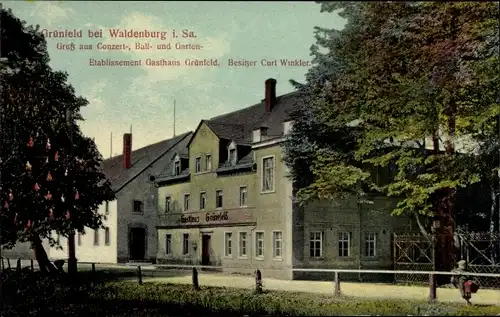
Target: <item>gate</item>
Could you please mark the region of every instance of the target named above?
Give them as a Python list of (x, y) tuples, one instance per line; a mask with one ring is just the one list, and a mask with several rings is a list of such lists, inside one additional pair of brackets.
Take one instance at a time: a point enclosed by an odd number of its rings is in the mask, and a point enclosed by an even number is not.
[[(476, 273), (485, 273), (500, 274), (500, 233), (456, 231), (455, 234), (455, 240), (456, 254), (453, 261), (466, 260), (468, 264), (468, 271)], [(432, 271), (436, 269), (433, 254), (434, 247), (432, 241), (432, 237), (428, 238), (419, 233), (405, 233), (403, 234), (394, 234), (393, 241), (394, 270)], [(395, 274), (395, 282), (399, 283), (418, 284), (427, 284), (429, 276), (418, 274)], [(500, 289), (500, 278), (494, 277), (475, 277), (481, 288), (489, 288)]]
[[(470, 232), (458, 231), (457, 235), (460, 242), (460, 258), (466, 260), (468, 264), (468, 271), (476, 273), (485, 273), (500, 274), (500, 233), (478, 232)], [(500, 278), (490, 277), (475, 277), (482, 288), (500, 288)]]
[[(394, 234), (393, 240), (394, 270), (421, 271), (434, 271), (433, 248), (432, 239), (426, 237), (419, 233), (407, 233), (403, 234)], [(395, 274), (395, 282), (400, 283), (404, 283), (419, 284), (428, 283), (429, 279), (428, 275), (416, 274)]]

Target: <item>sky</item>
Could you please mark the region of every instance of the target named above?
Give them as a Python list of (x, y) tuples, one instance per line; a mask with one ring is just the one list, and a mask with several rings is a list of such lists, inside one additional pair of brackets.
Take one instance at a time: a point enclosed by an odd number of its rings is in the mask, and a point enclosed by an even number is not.
[[(314, 41), (314, 26), (341, 29), (346, 22), (334, 13), (320, 13), (320, 5), (313, 2), (243, 2), (105, 1), (4, 1), (5, 8), (11, 8), (16, 16), (28, 23), (49, 31), (82, 30), (82, 38), (47, 38), (52, 69), (66, 71), (69, 75), (69, 81), (77, 93), (90, 102), (81, 112), (85, 120), (79, 124), (83, 132), (94, 139), (104, 158), (121, 153), (123, 133), (133, 132), (133, 150), (172, 137), (174, 132), (174, 99), (176, 104), (175, 134), (193, 131), (201, 120), (209, 118), (256, 104), (264, 98), (264, 81), (269, 78), (277, 79), (277, 94), (282, 95), (295, 90), (288, 80), (304, 81), (308, 66), (261, 66), (261, 60), (298, 59), (311, 62), (310, 48)], [(128, 38), (114, 39), (109, 36), (109, 29), (164, 31), (170, 36), (165, 40)], [(104, 67), (90, 66), (90, 59), (141, 60), (141, 66)], [(175, 43), (201, 45), (200, 50), (159, 50), (156, 45), (170, 43), (175, 47)], [(218, 67), (184, 66), (185, 59), (218, 59)], [(147, 60), (178, 60), (183, 64), (178, 67), (154, 67), (145, 65)], [(127, 45), (131, 49), (102, 51), (97, 49), (98, 43), (105, 44)], [(229, 65), (229, 59), (256, 61), (255, 67), (235, 67)], [(88, 30), (103, 31), (103, 38), (88, 38)], [(151, 45), (151, 49), (135, 50), (136, 42)], [(181, 38), (181, 30), (188, 30), (197, 37)], [(60, 44), (75, 44), (75, 51), (64, 49)], [(92, 44), (92, 49), (80, 50), (81, 45)], [(172, 30), (176, 30), (177, 38), (171, 38)]]

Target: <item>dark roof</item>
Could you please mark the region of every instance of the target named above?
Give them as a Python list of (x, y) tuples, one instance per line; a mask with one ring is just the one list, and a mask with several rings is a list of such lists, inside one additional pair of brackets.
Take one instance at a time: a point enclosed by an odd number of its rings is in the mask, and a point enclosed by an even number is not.
[(229, 113), (212, 118), (209, 120), (202, 120), (193, 135), (193, 138), (202, 123), (206, 123), (211, 130), (220, 138), (234, 141), (238, 144), (244, 145), (251, 144), (252, 140), (252, 131), (261, 127), (268, 127), (268, 136), (278, 136), (283, 134), (283, 127), (282, 123), (289, 120), (291, 114), (297, 107), (300, 103), (302, 99), (298, 91), (277, 97), (275, 106), (270, 113), (266, 113), (264, 100), (257, 104)]
[(209, 127), (219, 138), (231, 140), (245, 140), (245, 126), (241, 124), (236, 124), (216, 121), (204, 120), (204, 121)]
[(123, 155), (119, 155), (105, 160), (102, 162), (103, 172), (111, 182), (114, 191), (118, 192), (147, 168), (154, 163), (173, 148), (178, 143), (192, 134), (188, 132), (170, 139), (158, 142), (136, 150), (132, 152), (132, 166), (128, 169), (123, 168)]

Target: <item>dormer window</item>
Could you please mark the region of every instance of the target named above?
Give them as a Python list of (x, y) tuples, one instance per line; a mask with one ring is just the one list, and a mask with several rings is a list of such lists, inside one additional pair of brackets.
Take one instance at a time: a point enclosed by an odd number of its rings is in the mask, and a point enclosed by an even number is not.
[(253, 143), (257, 143), (263, 141), (267, 138), (268, 132), (268, 128), (266, 127), (261, 127), (253, 131), (252, 137), (252, 141)]
[(235, 165), (236, 163), (236, 149), (230, 149), (229, 152), (229, 161), (231, 165)]
[(230, 165), (236, 165), (237, 161), (237, 147), (234, 141), (230, 143), (228, 147), (228, 161)]
[(175, 175), (180, 175), (181, 171), (181, 160), (179, 155), (177, 153), (174, 158), (173, 173)]
[(174, 174), (176, 175), (180, 175), (181, 171), (180, 161), (176, 161), (175, 163), (174, 161)]
[(293, 128), (293, 123), (295, 122), (291, 121), (287, 121), (283, 123), (283, 134), (286, 135), (291, 133)]

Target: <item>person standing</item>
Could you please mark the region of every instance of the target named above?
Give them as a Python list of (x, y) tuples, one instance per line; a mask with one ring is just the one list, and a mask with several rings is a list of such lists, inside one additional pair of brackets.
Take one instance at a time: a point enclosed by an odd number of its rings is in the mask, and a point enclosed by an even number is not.
[(467, 264), (465, 260), (462, 260), (457, 263), (458, 267), (453, 269), (452, 272), (462, 273), (464, 274), (454, 275), (452, 276), (451, 281), (454, 286), (460, 289), (461, 295), (463, 299), (467, 302), (467, 305), (471, 305), (470, 298), (471, 300), (471, 291), (470, 286), (467, 282), (471, 280), (469, 276), (466, 274), (467, 270)]

